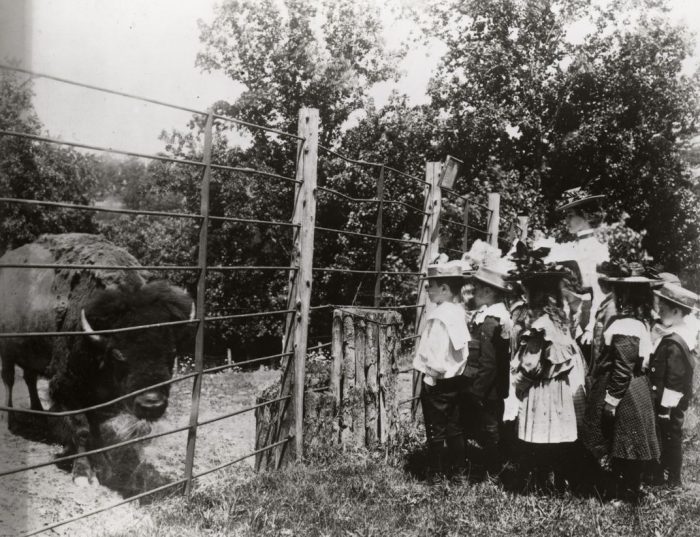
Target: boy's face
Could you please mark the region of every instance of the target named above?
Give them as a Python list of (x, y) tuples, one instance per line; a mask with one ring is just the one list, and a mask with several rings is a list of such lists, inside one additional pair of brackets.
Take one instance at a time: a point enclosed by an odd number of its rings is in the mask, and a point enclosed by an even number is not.
[(656, 301), (657, 305), (657, 311), (659, 315), (660, 320), (663, 325), (668, 327), (673, 325), (677, 323), (683, 316), (679, 309), (674, 307), (666, 301), (657, 299)]
[(428, 295), (430, 301), (439, 304), (451, 298), (452, 294), (447, 284), (439, 280), (431, 279), (426, 284), (426, 288)]

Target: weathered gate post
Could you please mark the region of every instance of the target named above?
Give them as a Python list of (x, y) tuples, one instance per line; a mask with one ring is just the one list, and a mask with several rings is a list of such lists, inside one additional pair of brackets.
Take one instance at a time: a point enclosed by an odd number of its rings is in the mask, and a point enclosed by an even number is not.
[[(421, 248), (421, 257), (419, 261), (420, 273), (427, 273), (427, 267), (439, 252), (440, 240), (440, 228), (439, 224), (442, 205), (442, 195), (439, 183), (441, 172), (441, 162), (426, 162), (426, 178), (427, 184), (424, 191), (424, 211), (428, 214), (424, 215), (420, 242), (424, 244)], [(417, 299), (417, 305), (423, 307), (418, 307), (416, 312), (415, 335), (421, 335), (430, 307), (424, 280), (420, 280)], [(421, 376), (417, 371), (413, 371), (412, 397), (417, 398), (421, 392)], [(419, 403), (418, 399), (414, 399), (411, 404), (412, 417), (415, 417)], [(419, 340), (415, 340), (418, 346)]]
[(273, 443), (291, 439), (272, 450), (260, 454), (256, 460), (256, 469), (273, 469), (303, 456), (304, 385), (311, 291), (316, 204), (319, 110), (311, 108), (302, 108), (299, 113), (298, 135), (302, 138), (298, 146), (296, 178), (299, 182), (296, 187), (292, 222), (295, 226), (288, 294), (287, 309), (294, 311), (288, 315), (284, 333), (283, 352), (290, 354), (282, 362), (283, 370), (278, 397), (283, 399), (258, 410), (256, 417), (259, 423), (256, 438), (256, 451)]
[(398, 400), (397, 385), (398, 375), (397, 356), (400, 344), (399, 336), (403, 318), (396, 312), (369, 308), (342, 308), (333, 311), (331, 389), (335, 404), (334, 423), (334, 440), (344, 445), (353, 445), (357, 447), (370, 447), (378, 443), (386, 443), (396, 437), (398, 417)]

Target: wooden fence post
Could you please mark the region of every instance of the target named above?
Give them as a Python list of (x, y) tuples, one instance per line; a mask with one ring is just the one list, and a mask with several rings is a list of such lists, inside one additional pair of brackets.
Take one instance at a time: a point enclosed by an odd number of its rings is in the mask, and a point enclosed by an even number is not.
[(205, 165), (202, 177), (200, 206), (201, 216), (198, 252), (198, 260), (199, 276), (197, 288), (196, 313), (199, 320), (197, 328), (195, 344), (195, 371), (198, 374), (194, 377), (185, 464), (185, 493), (188, 497), (192, 490), (192, 483), (193, 467), (196, 444), (196, 438), (204, 361), (204, 345), (206, 306), (206, 277), (209, 212), (209, 200), (213, 130), (213, 112), (209, 110), (207, 116), (204, 133), (204, 145), (202, 161)]
[[(283, 361), (283, 372), (280, 384), (280, 397), (287, 396), (291, 398), (281, 402), (276, 414), (276, 425), (270, 426), (271, 438), (268, 444), (294, 437), (293, 443), (288, 442), (274, 449), (274, 468), (303, 456), (303, 441), (304, 386), (311, 292), (316, 206), (319, 115), (318, 109), (302, 108), (299, 113), (298, 135), (304, 139), (299, 142), (296, 179), (300, 181), (296, 188), (292, 222), (296, 225), (290, 266), (295, 268), (290, 271), (287, 309), (295, 311), (288, 316), (285, 329), (283, 353), (293, 353), (290, 359)], [(263, 468), (271, 465), (263, 463)]]
[[(427, 267), (438, 254), (440, 245), (440, 225), (439, 227), (442, 195), (439, 184), (441, 172), (441, 162), (426, 162), (426, 178), (427, 184), (424, 190), (424, 211), (429, 214), (424, 215), (421, 240), (425, 245), (421, 247), (421, 256), (419, 263), (421, 273), (427, 273)], [(424, 326), (430, 306), (425, 288), (425, 280), (420, 280), (417, 301), (417, 305), (422, 307), (417, 308), (416, 313), (415, 334), (420, 335)], [(421, 392), (422, 377), (419, 372), (413, 371), (412, 397), (418, 397)], [(418, 399), (414, 399), (411, 404), (412, 417), (415, 417), (419, 403)], [(416, 346), (420, 340), (416, 340)]]
[(468, 240), (469, 224), (469, 199), (465, 197), (464, 200), (463, 215), (463, 219), (464, 229), (462, 243), (462, 251), (467, 252), (469, 248)]
[(493, 246), (498, 247), (498, 237), (500, 222), (500, 194), (496, 193), (488, 193), (488, 204), (489, 214), (487, 231), (488, 233), (488, 242)]
[(382, 246), (383, 224), (383, 211), (385, 167), (382, 164), (377, 184), (377, 198), (379, 201), (378, 206), (376, 228), (377, 242), (375, 258), (375, 267), (376, 275), (374, 291), (374, 299), (373, 303), (374, 307), (379, 307), (381, 300), (381, 280), (382, 276), (381, 272), (382, 262)]

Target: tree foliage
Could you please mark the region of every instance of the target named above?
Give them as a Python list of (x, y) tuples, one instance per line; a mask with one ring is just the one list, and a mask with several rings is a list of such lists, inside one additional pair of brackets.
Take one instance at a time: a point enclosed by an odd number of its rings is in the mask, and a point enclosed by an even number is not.
[[(551, 210), (563, 190), (586, 184), (594, 193), (605, 193), (610, 217), (615, 220), (623, 211), (631, 214), (630, 225), (649, 230), (646, 247), (671, 270), (700, 265), (697, 200), (680, 149), (697, 132), (698, 78), (683, 74), (683, 61), (690, 55), (692, 42), (685, 28), (672, 25), (664, 14), (665, 1), (611, 1), (605, 8), (593, 7), (587, 2), (554, 0), (527, 2), (519, 0), (488, 0), (468, 2), (442, 2), (433, 6), (434, 28), (448, 28), (443, 33), (448, 49), (429, 87), (433, 105), (448, 133), (441, 141), (445, 151), (453, 152), (465, 160), (467, 174), (475, 188), (502, 192), (506, 212), (531, 211), (539, 224), (554, 224), (558, 217)], [(591, 21), (591, 32), (577, 40), (568, 39), (573, 22)]]
[[(93, 173), (95, 159), (68, 148), (6, 135), (0, 137), (0, 187), (3, 197), (67, 202), (87, 205), (92, 198), (95, 181)], [(92, 214), (73, 210), (9, 203), (3, 203), (0, 224), (0, 253), (32, 241), (43, 233), (57, 233), (71, 231), (93, 232), (95, 228)], [(32, 81), (19, 76), (12, 72), (0, 71), (0, 129), (35, 135), (42, 135), (42, 125), (32, 105)]]

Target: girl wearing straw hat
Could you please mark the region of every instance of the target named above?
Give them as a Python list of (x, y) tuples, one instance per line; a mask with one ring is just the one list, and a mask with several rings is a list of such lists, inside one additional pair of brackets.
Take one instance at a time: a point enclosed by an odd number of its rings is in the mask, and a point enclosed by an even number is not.
[(645, 374), (652, 350), (649, 328), (653, 301), (652, 284), (657, 281), (646, 276), (645, 257), (641, 244), (642, 235), (622, 226), (609, 239), (611, 261), (607, 268), (607, 281), (611, 284), (617, 312), (604, 332), (604, 346), (592, 375), (592, 385), (587, 401), (582, 438), (585, 446), (596, 458), (603, 469), (612, 470), (621, 477), (625, 496), (635, 502), (642, 492), (641, 481), (646, 464), (659, 458), (660, 452), (656, 433), (651, 386)]

